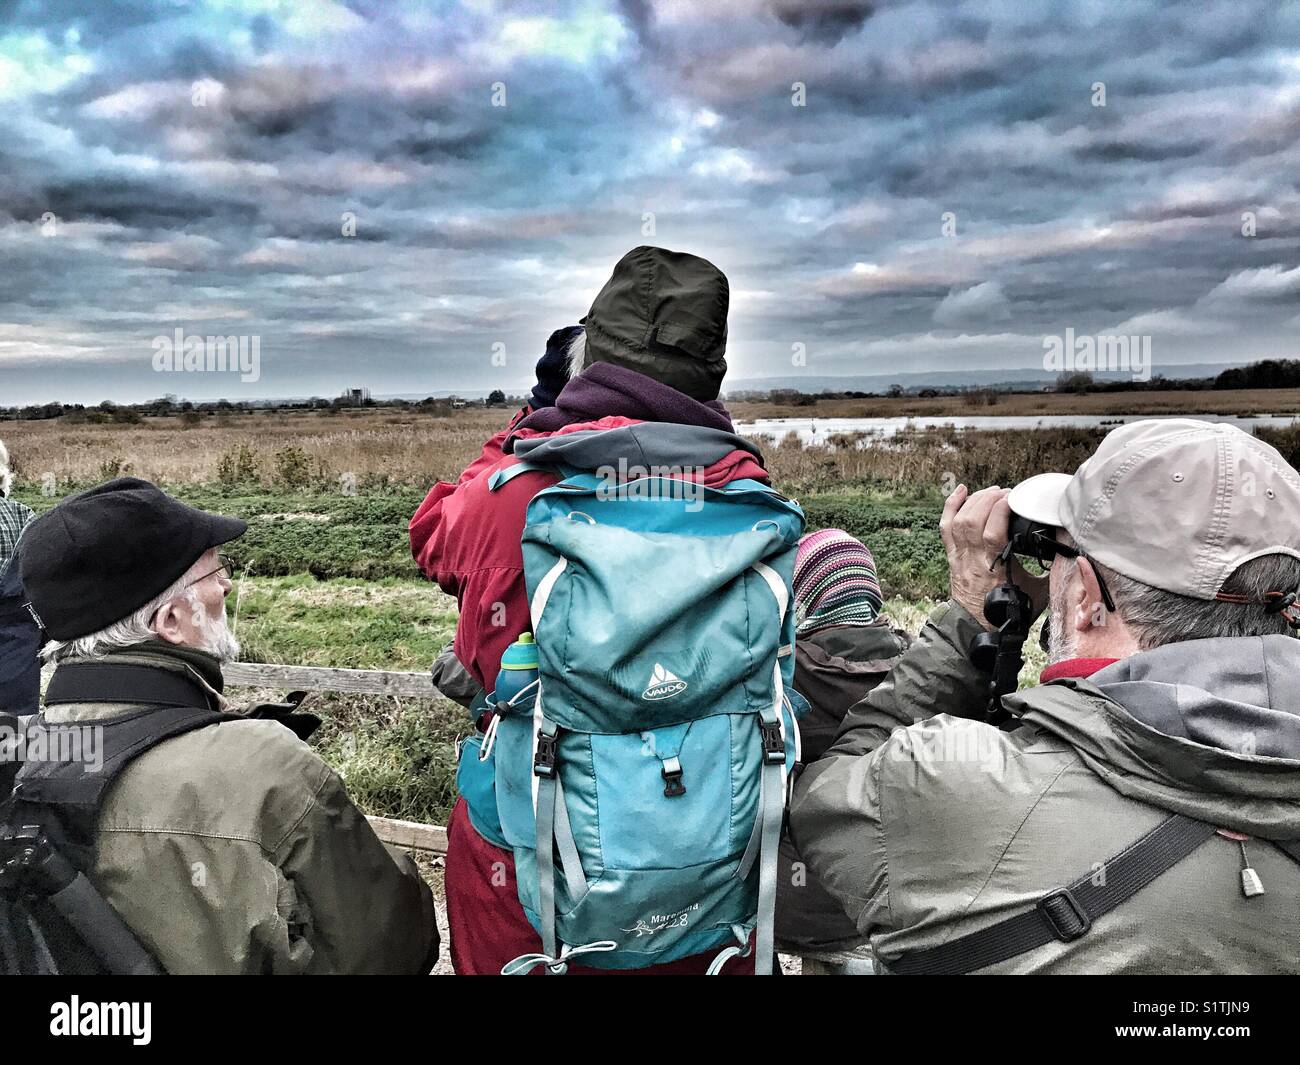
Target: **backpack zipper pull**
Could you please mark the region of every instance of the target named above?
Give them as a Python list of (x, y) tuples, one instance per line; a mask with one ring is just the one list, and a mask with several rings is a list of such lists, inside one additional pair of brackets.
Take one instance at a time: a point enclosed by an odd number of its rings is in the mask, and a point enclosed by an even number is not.
[(1242, 865), (1240, 872), (1241, 889), (1244, 897), (1252, 898), (1264, 895), (1266, 891), (1258, 874), (1250, 865), (1245, 846), (1245, 842), (1250, 838), (1248, 835), (1223, 828), (1219, 828), (1216, 833), (1224, 838), (1238, 843), (1240, 849)]
[(1246, 851), (1244, 839), (1238, 841), (1241, 851), (1243, 866), (1240, 873), (1242, 891), (1245, 898), (1252, 898), (1266, 894), (1258, 873), (1250, 866)]

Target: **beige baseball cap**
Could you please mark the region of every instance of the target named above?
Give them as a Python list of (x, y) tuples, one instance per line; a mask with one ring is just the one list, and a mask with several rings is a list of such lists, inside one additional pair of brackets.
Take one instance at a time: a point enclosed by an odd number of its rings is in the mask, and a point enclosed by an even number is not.
[(1030, 520), (1066, 529), (1082, 552), (1120, 574), (1154, 587), (1199, 599), (1214, 599), (1225, 581), (1243, 562), (1274, 553), (1300, 558), (1300, 476), (1273, 447), (1230, 424), (1171, 418), (1142, 420), (1114, 429), (1074, 474), (1046, 473), (1027, 479), (1012, 490), (1008, 498), (1012, 511)]

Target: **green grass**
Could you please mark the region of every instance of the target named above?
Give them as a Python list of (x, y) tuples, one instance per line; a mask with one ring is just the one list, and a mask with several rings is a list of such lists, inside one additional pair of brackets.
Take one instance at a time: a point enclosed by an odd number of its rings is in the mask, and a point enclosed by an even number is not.
[(456, 740), (473, 730), (468, 716), (462, 708), (445, 700), (333, 695), (315, 698), (308, 707), (323, 717), (325, 723), (313, 739), (324, 759), (338, 771), (354, 801), (367, 813), (445, 826), (455, 801)]
[[(409, 551), (408, 522), (423, 498), (423, 492), (407, 488), (381, 494), (287, 493), (206, 485), (182, 485), (168, 488), (179, 498), (200, 508), (244, 518), (250, 523), (248, 533), (228, 549), (247, 571), (258, 577), (308, 575), (319, 579), (354, 578), (366, 581), (419, 578)], [(937, 597), (946, 591), (946, 561), (937, 530), (943, 499), (934, 486), (917, 486), (896, 490), (865, 488), (799, 495), (810, 529), (842, 527), (872, 547), (882, 584), (892, 593), (915, 597)], [(40, 511), (56, 501), (28, 491), (19, 497)]]
[[(261, 576), (307, 574), (324, 579), (346, 576), (373, 580), (391, 577), (413, 578), (419, 575), (410, 553), (407, 525), (425, 493), (409, 488), (381, 494), (370, 493), (354, 495), (320, 492), (283, 493), (254, 489), (229, 489), (211, 485), (167, 485), (168, 491), (185, 502), (206, 510), (243, 518), (249, 522), (248, 532), (229, 549), (243, 566)], [(51, 507), (59, 499), (44, 497), (29, 488), (14, 495), (39, 512)]]
[(948, 579), (946, 557), (938, 531), (942, 503), (916, 503), (889, 498), (879, 493), (872, 495), (826, 493), (801, 497), (809, 530), (824, 528), (842, 528), (869, 546), (875, 558), (878, 575), (886, 593), (914, 598), (934, 598), (945, 594)]
[[(455, 633), (456, 602), (429, 582), (388, 578), (372, 582), (341, 578), (322, 580), (303, 574), (285, 577), (241, 577), (227, 607), (243, 649), (241, 659), (274, 663), (423, 671)], [(313, 740), (323, 756), (341, 775), (354, 799), (366, 813), (445, 825), (455, 798), (455, 742), (472, 729), (469, 717), (461, 707), (441, 698), (384, 697), (318, 693), (310, 697), (308, 708), (321, 715), (325, 723)], [(279, 697), (273, 692), (258, 692), (255, 699)], [(236, 692), (242, 698), (254, 693)]]
[(286, 577), (240, 577), (227, 606), (244, 649), (243, 660), (333, 667), (408, 670), (425, 670), (454, 634), (457, 616), (456, 601), (429, 582), (388, 578), (371, 582), (340, 578), (319, 580), (305, 574)]

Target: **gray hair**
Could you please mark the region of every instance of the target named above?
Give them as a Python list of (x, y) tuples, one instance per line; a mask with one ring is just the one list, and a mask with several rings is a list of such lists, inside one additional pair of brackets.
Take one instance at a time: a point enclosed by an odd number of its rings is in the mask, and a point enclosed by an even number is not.
[(9, 497), (12, 481), (12, 477), (9, 454), (2, 440), (0, 440), (0, 497)]
[(165, 591), (127, 617), (95, 633), (66, 641), (51, 640), (40, 652), (45, 662), (60, 662), (75, 658), (99, 658), (112, 651), (123, 649), (156, 638), (151, 625), (155, 614), (170, 601), (182, 597), (197, 607), (197, 593), (188, 585), (194, 566)]
[(568, 378), (572, 379), (578, 376), (584, 367), (585, 356), (586, 334), (585, 329), (580, 332), (570, 341), (565, 354), (568, 366)]
[[(1120, 617), (1133, 632), (1143, 652), (1173, 642), (1222, 637), (1245, 637), (1293, 633), (1291, 627), (1281, 613), (1268, 613), (1260, 601), (1243, 604), (1194, 598), (1162, 590), (1121, 575), (1090, 559), (1101, 575), (1111, 593)], [(1225, 581), (1221, 591), (1259, 601), (1269, 591), (1287, 592), (1300, 590), (1300, 560), (1290, 555), (1275, 554), (1258, 557), (1243, 564)]]

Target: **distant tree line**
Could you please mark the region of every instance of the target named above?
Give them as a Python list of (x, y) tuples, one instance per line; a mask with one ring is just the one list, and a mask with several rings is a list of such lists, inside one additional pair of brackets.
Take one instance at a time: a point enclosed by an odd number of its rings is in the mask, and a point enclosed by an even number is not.
[(1055, 386), (1057, 392), (1077, 392), (1185, 391), (1300, 388), (1300, 359), (1270, 359), (1227, 369), (1212, 377), (1198, 378), (1166, 378), (1158, 375), (1145, 382), (1129, 380), (1096, 380), (1091, 373), (1083, 372), (1064, 373), (1058, 376)]
[(73, 424), (140, 424), (145, 417), (179, 417), (186, 426), (199, 425), (205, 418), (278, 412), (310, 412), (336, 413), (340, 410), (378, 407), (444, 415), (450, 415), (456, 406), (498, 407), (507, 405), (512, 401), (500, 390), (495, 390), (485, 400), (462, 401), (452, 397), (437, 398), (430, 396), (417, 401), (396, 399), (377, 401), (369, 397), (358, 400), (345, 396), (328, 399), (318, 397), (292, 401), (239, 401), (222, 400), (194, 402), (169, 396), (133, 404), (118, 404), (108, 399), (93, 407), (79, 404), (50, 403), (0, 408), (0, 420), (44, 420), (64, 418)]
[[(64, 417), (77, 424), (137, 424), (145, 417), (179, 416), (185, 425), (199, 425), (205, 417), (277, 411), (311, 411), (336, 412), (343, 409), (379, 407), (445, 415), (462, 406), (497, 407), (524, 402), (520, 397), (509, 397), (500, 389), (492, 391), (485, 400), (465, 401), (452, 396), (443, 398), (428, 397), (417, 401), (314, 397), (296, 401), (206, 401), (197, 403), (168, 396), (136, 404), (119, 405), (107, 399), (96, 406), (54, 403), (0, 408), (0, 420), (40, 420)], [(1300, 359), (1270, 359), (1224, 370), (1216, 376), (1201, 378), (1168, 378), (1156, 375), (1147, 381), (1097, 379), (1089, 372), (1064, 373), (1040, 390), (1081, 394), (1091, 392), (1099, 393), (1300, 388)], [(727, 392), (731, 401), (767, 401), (786, 406), (807, 407), (821, 400), (881, 398), (882, 393), (853, 390), (806, 393), (792, 388)], [(900, 384), (892, 384), (883, 396), (929, 398), (960, 395), (967, 406), (996, 406), (1000, 394), (1022, 389), (985, 387), (939, 386), (905, 388)]]

